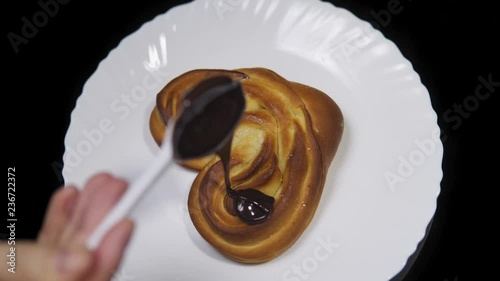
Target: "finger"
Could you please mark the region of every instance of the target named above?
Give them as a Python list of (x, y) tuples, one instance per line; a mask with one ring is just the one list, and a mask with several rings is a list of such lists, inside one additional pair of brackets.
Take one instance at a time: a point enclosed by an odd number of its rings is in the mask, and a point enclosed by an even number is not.
[(94, 176), (88, 180), (84, 187), (83, 191), (81, 192), (69, 222), (62, 236), (61, 241), (62, 244), (67, 244), (70, 239), (73, 239), (76, 234), (86, 215), (86, 211), (91, 203), (95, 195), (102, 187), (107, 185), (110, 181), (114, 180), (112, 176), (106, 173), (101, 173)]
[(96, 192), (104, 186), (106, 186), (109, 182), (113, 180), (113, 176), (109, 174), (105, 173), (100, 173), (90, 178), (84, 186), (83, 190), (75, 208), (75, 210), (72, 216), (71, 221), (72, 224), (76, 225), (80, 224), (79, 218), (82, 218), (85, 213), (85, 211), (95, 195)]
[(65, 244), (78, 244), (83, 245), (92, 232), (121, 197), (124, 193), (128, 183), (123, 180), (115, 178), (108, 174), (101, 174), (92, 178), (88, 183), (84, 189), (68, 228), (64, 235), (63, 242)]
[(33, 242), (23, 242), (16, 243), (16, 249), (15, 253), (16, 257), (14, 270), (16, 273), (5, 270), (0, 270), (0, 280), (23, 281), (83, 281), (90, 273), (94, 256), (89, 252), (83, 248), (77, 248), (70, 250), (62, 250), (54, 247), (50, 247)]
[(74, 186), (67, 186), (69, 187), (64, 187), (55, 192), (50, 201), (41, 231), (38, 234), (38, 242), (53, 246), (59, 241), (65, 227), (67, 227), (68, 222), (74, 209), (75, 204), (78, 200), (79, 192)]
[(78, 231), (83, 237), (87, 238), (110, 211), (119, 200), (125, 192), (128, 184), (123, 180), (114, 178), (107, 183), (94, 193), (90, 201), (85, 209), (85, 214), (82, 218), (78, 227)]
[(61, 248), (55, 255), (52, 261), (54, 269), (54, 273), (55, 279), (46, 279), (49, 280), (74, 281), (79, 281), (88, 280), (87, 277), (92, 274), (93, 267), (95, 263), (95, 256), (89, 251), (83, 247), (73, 247), (71, 248)]
[(119, 265), (124, 253), (124, 252), (132, 234), (134, 226), (133, 222), (129, 219), (124, 219), (116, 225), (106, 234), (95, 253), (95, 257), (96, 267), (89, 280), (107, 281), (111, 279)]

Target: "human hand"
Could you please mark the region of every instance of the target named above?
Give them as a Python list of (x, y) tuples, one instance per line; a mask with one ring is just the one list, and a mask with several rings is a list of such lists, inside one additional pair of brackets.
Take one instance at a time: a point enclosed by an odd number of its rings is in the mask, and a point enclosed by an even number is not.
[(85, 185), (83, 191), (79, 191), (76, 187), (70, 186), (59, 189), (52, 197), (40, 232), (37, 241), (16, 241), (16, 245), (8, 246), (5, 242), (0, 244), (0, 251), (5, 259), (6, 255), (2, 254), (12, 246), (16, 247), (16, 264), (15, 273), (8, 272), (6, 268), (0, 271), (0, 280), (45, 281), (107, 281), (111, 279), (120, 262), (125, 248), (133, 231), (133, 222), (129, 219), (122, 220), (108, 232), (96, 250), (92, 252), (88, 251), (85, 246), (86, 240), (104, 217), (118, 201), (124, 193), (128, 184), (124, 181), (107, 174), (98, 174), (91, 178)]

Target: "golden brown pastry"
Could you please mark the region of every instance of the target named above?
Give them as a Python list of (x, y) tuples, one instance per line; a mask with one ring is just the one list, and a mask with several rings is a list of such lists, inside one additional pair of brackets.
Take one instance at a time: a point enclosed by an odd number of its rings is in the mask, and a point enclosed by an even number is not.
[(232, 188), (237, 189), (253, 188), (275, 198), (274, 212), (266, 222), (255, 225), (246, 224), (237, 217), (231, 214), (230, 204), (227, 203), (223, 168), (218, 157), (214, 155), (183, 163), (187, 167), (200, 171), (191, 188), (188, 201), (189, 212), (194, 225), (203, 238), (228, 258), (245, 263), (259, 263), (268, 261), (278, 256), (294, 244), (309, 224), (317, 208), (322, 192), (327, 172), (336, 152), (342, 136), (343, 128), (343, 119), (341, 111), (334, 101), (322, 92), (311, 87), (288, 81), (271, 70), (260, 68), (230, 70), (196, 70), (185, 73), (167, 84), (157, 96), (157, 105), (151, 114), (150, 127), (153, 136), (157, 143), (161, 143), (168, 119), (179, 113), (183, 94), (202, 80), (222, 74), (241, 81), (247, 103), (245, 114), (235, 133), (231, 153), (230, 175)]

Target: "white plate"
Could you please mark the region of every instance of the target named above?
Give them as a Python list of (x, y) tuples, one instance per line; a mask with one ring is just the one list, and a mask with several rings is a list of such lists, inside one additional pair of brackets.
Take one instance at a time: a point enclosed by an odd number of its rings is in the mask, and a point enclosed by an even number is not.
[[(189, 70), (200, 68), (268, 67), (288, 79), (313, 86), (329, 94), (339, 105), (345, 116), (345, 133), (338, 153), (330, 170), (320, 205), (312, 223), (296, 244), (284, 254), (271, 262), (255, 266), (247, 266), (232, 262), (217, 253), (201, 238), (192, 225), (186, 210), (187, 193), (195, 174), (178, 167), (160, 179), (159, 183), (145, 196), (133, 213), (138, 226), (116, 280), (241, 280), (327, 280), (386, 281), (399, 272), (415, 249), (436, 209), (436, 199), (440, 190), (442, 150), (435, 113), (431, 106), (428, 93), (410, 64), (401, 54), (395, 45), (350, 12), (316, 0), (259, 0), (199, 0), (175, 8), (151, 21), (129, 36), (101, 62), (97, 70), (88, 80), (71, 116), (71, 123), (66, 137), (63, 174), (66, 181), (82, 185), (89, 176), (104, 169), (132, 181), (148, 164), (158, 150), (149, 133), (148, 120), (157, 93), (168, 81)], [(167, 188), (175, 188), (175, 196), (167, 195)]]

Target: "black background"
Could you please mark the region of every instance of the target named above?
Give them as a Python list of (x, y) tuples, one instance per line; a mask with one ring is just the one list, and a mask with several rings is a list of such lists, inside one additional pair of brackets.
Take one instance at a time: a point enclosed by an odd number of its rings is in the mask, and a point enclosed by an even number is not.
[[(499, 185), (487, 181), (485, 176), (494, 174), (493, 168), (498, 167), (490, 149), (496, 140), (492, 133), (500, 127), (493, 117), (494, 103), (498, 102), (499, 87), (459, 124), (444, 117), (446, 112), (463, 103), (466, 98), (474, 95), (480, 76), (500, 82), (498, 63), (499, 11), (486, 1), (473, 2), (401, 0), (401, 11), (382, 22), (373, 15), (388, 9), (388, 0), (336, 0), (330, 2), (349, 10), (362, 19), (374, 23), (386, 37), (395, 42), (404, 56), (410, 60), (430, 93), (433, 106), (437, 113), (442, 131), (445, 150), (443, 165), (444, 174), (437, 212), (418, 256), (412, 256), (412, 263), (395, 280), (461, 281), (468, 280), (489, 280), (499, 275), (487, 275), (496, 266), (490, 259), (484, 258), (484, 253), (491, 252), (488, 238), (494, 236), (493, 222), (488, 220), (486, 215), (494, 211), (493, 189)], [(95, 70), (98, 64), (125, 37), (136, 30), (143, 24), (177, 4), (189, 1), (148, 0), (134, 1), (93, 1), (73, 0), (59, 7), (59, 11), (24, 44), (20, 44), (17, 54), (6, 36), (10, 32), (21, 34), (23, 16), (31, 19), (40, 8), (38, 1), (7, 1), (2, 8), (3, 27), (2, 44), (7, 63), (2, 65), (7, 76), (3, 83), (4, 143), (5, 166), (16, 167), (16, 214), (18, 218), (16, 233), (18, 239), (31, 239), (36, 237), (51, 193), (62, 184), (60, 170), (52, 168), (54, 162), (62, 163), (64, 136), (70, 121), (69, 116), (85, 82)], [(489, 157), (494, 164), (486, 164)], [(482, 234), (479, 240), (474, 234)]]

